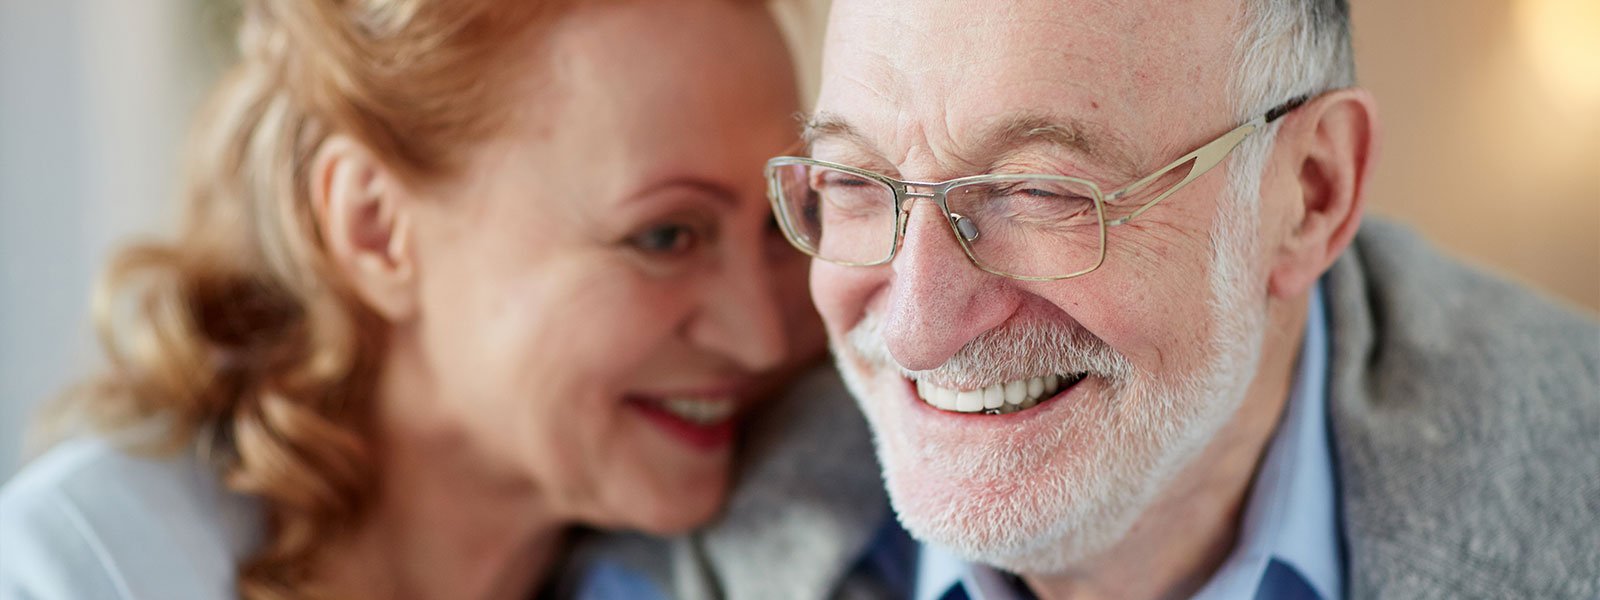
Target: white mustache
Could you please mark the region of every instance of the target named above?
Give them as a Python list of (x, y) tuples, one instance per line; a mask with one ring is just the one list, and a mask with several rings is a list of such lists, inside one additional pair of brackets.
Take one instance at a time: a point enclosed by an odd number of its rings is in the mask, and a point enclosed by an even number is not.
[(1113, 384), (1126, 380), (1134, 374), (1134, 367), (1126, 357), (1079, 325), (1043, 320), (1028, 320), (1013, 322), (985, 332), (966, 344), (942, 365), (933, 369), (918, 371), (904, 368), (895, 361), (885, 339), (882, 320), (875, 314), (869, 313), (848, 333), (846, 342), (857, 358), (879, 368), (892, 368), (908, 379), (924, 380), (945, 387), (960, 389), (979, 389), (990, 385), (1042, 375), (1082, 373), (1099, 377)]

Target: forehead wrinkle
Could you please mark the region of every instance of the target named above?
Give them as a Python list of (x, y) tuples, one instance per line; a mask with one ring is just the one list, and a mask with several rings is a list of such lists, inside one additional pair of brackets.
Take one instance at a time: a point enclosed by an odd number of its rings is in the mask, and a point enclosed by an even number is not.
[[(824, 80), (822, 95), (826, 95), (829, 88), (853, 88), (866, 92), (866, 97), (880, 101), (889, 106), (898, 106), (905, 99), (890, 90), (901, 88), (902, 75), (895, 67), (895, 61), (881, 50), (868, 48), (859, 50), (865, 55), (857, 58), (860, 64), (856, 65), (857, 70), (848, 70), (835, 81)], [(875, 154), (881, 154), (871, 139), (849, 123), (842, 114), (824, 109), (818, 109), (804, 117), (800, 141), (808, 152), (822, 139), (838, 139)], [(828, 70), (825, 59), (824, 71)]]

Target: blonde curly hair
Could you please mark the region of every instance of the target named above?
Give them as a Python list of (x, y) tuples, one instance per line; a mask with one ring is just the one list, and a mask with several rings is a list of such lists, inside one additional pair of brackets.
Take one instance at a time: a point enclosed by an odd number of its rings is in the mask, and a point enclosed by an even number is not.
[(574, 2), (474, 0), (246, 0), (239, 36), (240, 59), (215, 89), (190, 135), (183, 224), (175, 241), (131, 246), (115, 257), (95, 295), (95, 318), (110, 368), (65, 396), (53, 411), (61, 422), (74, 420), (107, 432), (156, 421), (166, 426), (154, 446), (169, 451), (198, 446), (230, 489), (263, 499), (265, 538), (257, 553), (239, 567), (239, 593), (249, 599), (316, 597), (318, 551), (360, 519), (377, 486), (367, 418), (384, 340), (384, 324), (343, 285), (325, 252), (310, 202), (308, 164), (332, 134), (348, 135), (365, 145), (403, 179), (439, 177), (458, 167), (466, 148), (490, 135), (508, 117), (504, 88), (509, 48), (536, 50), (536, 30), (555, 19)]

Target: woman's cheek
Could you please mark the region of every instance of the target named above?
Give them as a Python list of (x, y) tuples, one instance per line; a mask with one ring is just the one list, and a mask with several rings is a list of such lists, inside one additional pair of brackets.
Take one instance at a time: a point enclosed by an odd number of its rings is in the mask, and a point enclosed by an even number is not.
[(581, 345), (584, 355), (591, 356), (611, 374), (651, 360), (682, 327), (691, 312), (690, 286), (680, 278), (666, 278), (631, 272), (592, 282), (574, 296), (575, 300), (567, 305), (571, 310), (562, 321), (572, 329), (563, 336), (570, 344)]

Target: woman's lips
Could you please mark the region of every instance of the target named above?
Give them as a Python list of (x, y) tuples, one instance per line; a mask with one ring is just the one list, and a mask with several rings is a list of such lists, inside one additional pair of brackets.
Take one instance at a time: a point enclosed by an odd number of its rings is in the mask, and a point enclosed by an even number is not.
[(732, 397), (657, 396), (629, 395), (628, 405), (639, 411), (647, 420), (672, 437), (697, 450), (710, 451), (722, 449), (731, 444), (736, 432), (737, 415), (740, 403)]

